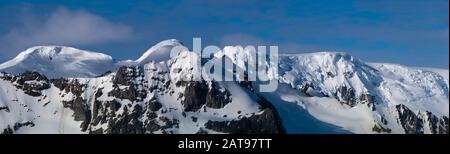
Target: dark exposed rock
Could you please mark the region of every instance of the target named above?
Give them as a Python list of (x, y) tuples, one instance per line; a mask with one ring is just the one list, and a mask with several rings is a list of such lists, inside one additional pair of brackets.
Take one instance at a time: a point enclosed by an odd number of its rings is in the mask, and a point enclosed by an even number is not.
[(5, 110), (3, 111), (10, 112), (9, 107), (7, 106), (1, 106), (0, 109), (0, 111)]
[(262, 96), (260, 96), (258, 95), (259, 100), (258, 101), (261, 110), (264, 110), (271, 113), (269, 114), (273, 116), (271, 117), (270, 118), (272, 123), (274, 123), (271, 125), (275, 125), (277, 130), (278, 130), (283, 133), (287, 132), (286, 131), (283, 124), (282, 120), (279, 114), (276, 109), (271, 102), (270, 102)]
[(275, 117), (272, 111), (268, 109), (265, 109), (262, 114), (258, 115), (253, 115), (249, 117), (243, 117), (243, 118), (239, 120), (229, 121), (208, 121), (205, 125), (206, 128), (219, 132), (229, 133), (234, 134), (280, 134), (285, 133), (284, 129), (283, 129), (273, 120)]
[(206, 103), (206, 99), (207, 93), (209, 89), (207, 85), (203, 82), (185, 82), (187, 83), (182, 83), (187, 86), (186, 87), (184, 93), (184, 99), (182, 102), (184, 109), (184, 111), (189, 112), (193, 112), (198, 110)]
[(51, 83), (53, 83), (53, 85), (61, 90), (66, 89), (64, 88), (68, 86), (68, 80), (64, 78), (60, 78), (58, 79), (51, 79)]
[(97, 90), (95, 94), (95, 99), (93, 104), (92, 119), (91, 123), (95, 126), (101, 122), (102, 124), (106, 122), (107, 108), (103, 106), (102, 102), (97, 99), (103, 95), (102, 89), (103, 91), (103, 88), (101, 88)]
[(16, 131), (22, 127), (27, 126), (34, 127), (35, 125), (32, 121), (28, 121), (23, 123), (18, 123), (18, 122), (14, 124), (14, 129), (13, 127), (14, 131)]
[(223, 91), (224, 92), (218, 90), (215, 83), (213, 81), (212, 85), (213, 85), (212, 87), (207, 94), (206, 99), (206, 106), (212, 108), (218, 109), (222, 108), (226, 105), (231, 102), (231, 95), (227, 90)]
[(103, 129), (102, 128), (92, 131), (90, 131), (89, 134), (103, 134)]
[(327, 76), (331, 78), (334, 78), (336, 76), (331, 72), (327, 72)]
[(193, 116), (191, 118), (193, 122), (197, 122), (198, 118)]
[(445, 116), (444, 115), (441, 119), (440, 117), (439, 126), (439, 134), (449, 134), (449, 118)]
[(113, 79), (113, 84), (128, 86), (132, 84), (131, 80), (136, 77), (136, 72), (134, 68), (133, 67), (129, 67), (123, 66), (124, 67), (120, 67), (117, 71), (114, 78)]
[(110, 109), (110, 110), (115, 112), (119, 110), (121, 107), (121, 103), (120, 103), (115, 100), (111, 100), (113, 101), (107, 101), (104, 105), (105, 107)]
[(67, 84), (64, 89), (66, 93), (69, 93), (70, 92), (75, 95), (79, 97), (81, 96), (81, 95), (84, 91), (83, 92), (83, 87), (85, 87), (85, 85), (82, 85), (79, 81), (75, 79), (76, 80), (73, 80), (68, 83)]
[(380, 133), (383, 132), (387, 133), (391, 133), (392, 130), (388, 128), (385, 128), (378, 124), (375, 124), (372, 129), (372, 131)]
[[(115, 75), (113, 79), (113, 85), (114, 89), (108, 93), (108, 96), (111, 96), (122, 99), (127, 99), (133, 102), (136, 101), (141, 101), (143, 97), (144, 98), (145, 98), (147, 94), (145, 90), (138, 90), (137, 86), (139, 86), (134, 83), (136, 79), (136, 78), (142, 76), (138, 68), (130, 67), (126, 67), (124, 66), (119, 68)], [(127, 86), (124, 88), (119, 88), (122, 86)]]
[(105, 116), (102, 115), (105, 115), (106, 110), (103, 110), (102, 102), (95, 100), (93, 104), (92, 125), (94, 125), (94, 126), (99, 124), (102, 120), (103, 118), (104, 120), (105, 121), (106, 121)]
[(308, 89), (313, 88), (314, 88), (312, 84), (311, 83), (307, 83), (302, 85), (301, 84), (300, 91), (300, 92), (306, 95), (307, 96), (311, 96), (307, 93)]
[(149, 122), (145, 125), (146, 130), (152, 133), (161, 129), (161, 126), (158, 125), (155, 121), (156, 120), (153, 120)]
[(96, 100), (97, 99), (103, 95), (103, 92), (102, 92), (104, 88), (100, 88), (96, 91), (95, 96)]
[(375, 111), (376, 110), (375, 105), (375, 96), (373, 96), (369, 94), (361, 94), (361, 96), (359, 98), (361, 103), (363, 104), (367, 104), (368, 107), (372, 109), (372, 111)]
[(224, 91), (220, 91), (218, 86), (216, 83), (212, 82), (212, 88), (209, 88), (206, 82), (178, 82), (177, 84), (181, 86), (181, 85), (186, 86), (184, 93), (182, 96), (184, 96), (184, 101), (183, 99), (182, 103), (184, 107), (184, 111), (189, 112), (197, 111), (202, 108), (201, 107), (205, 105), (208, 107), (217, 109), (222, 108), (226, 105), (231, 102), (231, 97), (230, 93), (226, 90)]
[(154, 112), (148, 112), (147, 115), (148, 118), (151, 119), (155, 119), (158, 115)]
[(340, 86), (337, 90), (336, 95), (339, 100), (342, 103), (351, 106), (349, 107), (354, 107), (357, 103), (356, 104), (355, 94), (354, 90), (352, 88), (348, 88), (345, 86)]
[(86, 103), (86, 99), (85, 101), (81, 96), (84, 91), (83, 90), (84, 85), (80, 84), (77, 80), (73, 80), (69, 82), (68, 82), (66, 86), (64, 88), (65, 92), (68, 93), (70, 92), (76, 96), (74, 100), (68, 101), (62, 101), (64, 107), (73, 110), (74, 112), (73, 116), (75, 121), (82, 121), (81, 125), (80, 126), (82, 131), (86, 131), (91, 121), (91, 112), (89, 107)]
[(2, 134), (13, 134), (14, 133), (10, 126), (8, 124), (8, 127), (4, 129), (1, 133)]
[(431, 112), (427, 111), (423, 114), (422, 120), (423, 118), (423, 124), (428, 126), (429, 127), (432, 134), (448, 134), (448, 127), (449, 129), (448, 123), (448, 119), (446, 116), (438, 117)]
[(244, 117), (238, 120), (228, 121), (209, 121), (205, 124), (205, 128), (220, 132), (235, 134), (282, 134), (287, 133), (283, 125), (280, 117), (270, 102), (268, 102), (264, 97), (260, 97), (259, 104), (261, 105), (262, 113), (253, 115), (249, 117)]
[(175, 128), (179, 128), (179, 121), (176, 119), (170, 119), (166, 117), (161, 117), (158, 119), (165, 123), (165, 125), (160, 128), (162, 129)]
[(8, 73), (2, 72), (0, 72), (0, 79), (2, 79), (8, 81), (13, 81), (14, 75)]
[(109, 129), (105, 130), (107, 134), (141, 134), (145, 133), (144, 125), (143, 124), (139, 119), (142, 115), (143, 114), (143, 110), (141, 106), (137, 105), (135, 105), (132, 111), (128, 111), (128, 107), (124, 106), (124, 111), (116, 120), (112, 120), (108, 121), (108, 128)]
[(19, 75), (20, 76), (17, 80), (17, 81), (19, 84), (23, 84), (26, 81), (30, 81), (34, 80), (39, 81), (49, 81), (47, 77), (38, 73), (39, 72), (33, 72), (27, 71)]
[(383, 117), (385, 116), (381, 116), (381, 122), (385, 125), (389, 124), (388, 123), (388, 121)]
[(438, 131), (439, 123), (439, 118), (435, 116), (435, 115), (428, 111), (426, 111), (425, 116), (426, 119), (425, 120), (427, 121), (432, 134), (437, 134), (439, 130)]
[(153, 98), (149, 101), (148, 106), (149, 110), (152, 111), (157, 111), (162, 108), (162, 106), (160, 102), (155, 98)]
[(108, 96), (112, 96), (121, 99), (127, 99), (133, 102), (136, 101), (138, 96), (139, 96), (137, 90), (133, 87), (135, 86), (130, 86), (124, 89), (120, 89), (119, 87), (115, 87), (113, 90), (108, 93)]
[(349, 88), (345, 86), (340, 86), (337, 90), (335, 95), (336, 99), (340, 101), (343, 104), (345, 104), (351, 107), (353, 107), (360, 103), (363, 104), (365, 104), (374, 111), (376, 110), (375, 105), (375, 96), (374, 96), (370, 94), (360, 94), (358, 97), (355, 93), (355, 90), (351, 88)]
[(62, 101), (64, 107), (66, 108), (70, 108), (74, 112), (73, 115), (75, 121), (82, 121), (81, 126), (80, 126), (82, 131), (86, 131), (88, 127), (91, 120), (91, 112), (89, 108), (86, 104), (86, 100), (84, 100), (80, 97), (76, 97), (74, 100), (70, 101)]
[(96, 126), (95, 125), (107, 123), (107, 121), (113, 120), (116, 116), (116, 112), (120, 109), (122, 105), (118, 102), (115, 100), (103, 102), (96, 100), (95, 99), (93, 106), (93, 108), (92, 125)]
[(198, 134), (208, 134), (208, 132), (202, 128), (201, 128), (195, 133)]
[(406, 134), (423, 134), (423, 128), (422, 119), (419, 119), (417, 115), (409, 109), (409, 108), (402, 104), (400, 104), (396, 106), (396, 107), (398, 114), (398, 119)]
[(21, 89), (25, 92), (24, 93), (34, 97), (40, 96), (42, 95), (41, 91), (47, 89), (49, 89), (51, 86), (47, 77), (36, 72), (25, 71), (24, 73), (16, 75), (4, 75), (7, 77), (3, 77), (3, 78), (12, 82), (16, 88)]

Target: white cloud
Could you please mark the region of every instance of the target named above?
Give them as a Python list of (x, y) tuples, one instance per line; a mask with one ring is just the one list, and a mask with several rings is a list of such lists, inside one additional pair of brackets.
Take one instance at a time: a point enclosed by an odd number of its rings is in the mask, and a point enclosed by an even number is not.
[(79, 45), (89, 45), (107, 43), (129, 39), (132, 34), (132, 29), (125, 25), (116, 23), (97, 15), (81, 10), (71, 10), (61, 7), (52, 12), (43, 18), (39, 18), (32, 14), (28, 13), (24, 13), (21, 18), (17, 19), (21, 24), (9, 30), (4, 36), (0, 37), (0, 41), (6, 44), (1, 47), (2, 50), (8, 52), (2, 52), (3, 56), (0, 56), (2, 58), (14, 56), (20, 50), (37, 45), (70, 45), (74, 46)]

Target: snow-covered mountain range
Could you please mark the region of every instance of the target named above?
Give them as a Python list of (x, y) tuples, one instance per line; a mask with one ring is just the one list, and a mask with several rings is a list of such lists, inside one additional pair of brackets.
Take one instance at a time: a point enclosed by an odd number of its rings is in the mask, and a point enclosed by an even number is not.
[[(182, 43), (176, 40), (167, 40), (159, 43), (148, 50), (137, 60), (116, 61), (109, 55), (60, 46), (39, 46), (25, 50), (15, 58), (0, 65), (0, 133), (180, 133), (184, 134), (201, 133), (275, 134), (282, 133), (371, 133), (448, 134), (449, 110), (449, 87), (448, 70), (429, 68), (415, 68), (393, 64), (367, 63), (345, 53), (325, 52), (279, 56), (279, 65), (265, 67), (277, 67), (279, 73), (268, 77), (279, 82), (277, 90), (268, 94), (256, 91), (259, 81), (186, 81), (181, 79), (198, 77), (200, 56), (184, 47)], [(238, 67), (244, 67), (250, 56), (249, 52), (241, 46), (230, 46), (223, 49), (217, 54), (223, 54)], [(174, 46), (183, 51), (171, 59), (169, 52)]]

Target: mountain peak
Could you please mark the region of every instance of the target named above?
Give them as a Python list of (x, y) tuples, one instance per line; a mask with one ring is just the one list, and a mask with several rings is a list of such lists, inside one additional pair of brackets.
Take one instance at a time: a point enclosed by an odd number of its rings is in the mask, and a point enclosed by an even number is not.
[(188, 50), (183, 44), (181, 41), (174, 39), (169, 39), (160, 42), (146, 51), (136, 62), (139, 65), (145, 64), (151, 61), (162, 61), (170, 59), (170, 52), (174, 47), (178, 47), (183, 50)]
[(29, 48), (21, 53), (14, 59), (19, 58), (26, 58), (29, 56), (49, 56), (50, 60), (52, 57), (50, 56), (64, 56), (62, 55), (72, 56), (80, 58), (93, 58), (104, 59), (108, 59), (112, 60), (112, 57), (108, 55), (96, 52), (88, 51), (65, 46), (37, 46)]
[(25, 71), (36, 71), (45, 74), (50, 77), (86, 77), (99, 75), (109, 70), (114, 62), (111, 56), (100, 53), (82, 50), (70, 47), (60, 46), (34, 46), (20, 53), (15, 58), (0, 65), (0, 70), (12, 73), (21, 73)]

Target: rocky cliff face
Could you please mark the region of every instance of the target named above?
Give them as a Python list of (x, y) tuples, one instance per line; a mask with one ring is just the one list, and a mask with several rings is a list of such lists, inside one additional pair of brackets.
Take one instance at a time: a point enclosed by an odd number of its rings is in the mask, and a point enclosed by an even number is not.
[(401, 104), (396, 106), (396, 107), (398, 114), (398, 119), (397, 119), (401, 125), (403, 127), (406, 134), (424, 134), (425, 128), (429, 129), (430, 132), (434, 134), (448, 134), (448, 127), (449, 129), (448, 121), (449, 121), (447, 116), (438, 117), (431, 112), (427, 111), (424, 113), (419, 113), (417, 114), (413, 112), (407, 107)]
[[(249, 108), (225, 108), (230, 105), (243, 103), (238, 97), (234, 97), (224, 86), (225, 84), (212, 81), (205, 81), (173, 82), (168, 77), (169, 73), (163, 70), (146, 70), (142, 67), (121, 67), (115, 72), (102, 77), (86, 79), (71, 78), (49, 79), (36, 72), (28, 72), (16, 75), (3, 73), (2, 79), (17, 87), (17, 93), (23, 92), (28, 98), (34, 98), (47, 103), (43, 105), (56, 105), (72, 111), (71, 118), (79, 124), (80, 133), (109, 134), (127, 134), (160, 133), (164, 134), (181, 133), (225, 133), (258, 134), (264, 133), (275, 134), (286, 133), (281, 120), (276, 110), (270, 106), (268, 101), (263, 98), (258, 98), (247, 103), (253, 105)], [(2, 133), (20, 133), (23, 126), (32, 129), (46, 124), (42, 123), (34, 123), (35, 119), (39, 119), (40, 114), (52, 114), (44, 112), (39, 113), (35, 112), (29, 120), (18, 119), (2, 129)], [(10, 112), (9, 106), (2, 106), (1, 112)], [(17, 113), (20, 108), (13, 107), (13, 112)], [(23, 102), (27, 104), (36, 102)]]

